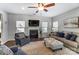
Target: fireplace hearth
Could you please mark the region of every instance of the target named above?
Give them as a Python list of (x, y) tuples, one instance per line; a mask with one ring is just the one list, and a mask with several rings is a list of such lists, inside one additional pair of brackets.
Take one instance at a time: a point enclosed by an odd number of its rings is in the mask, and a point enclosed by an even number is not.
[(30, 30), (30, 38), (38, 38), (38, 30)]

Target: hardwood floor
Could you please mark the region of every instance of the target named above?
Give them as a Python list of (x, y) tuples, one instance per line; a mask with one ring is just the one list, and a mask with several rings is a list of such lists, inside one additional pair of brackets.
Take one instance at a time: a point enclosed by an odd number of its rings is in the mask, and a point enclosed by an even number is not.
[(9, 47), (16, 45), (16, 44), (15, 40), (11, 40), (5, 43), (5, 45)]

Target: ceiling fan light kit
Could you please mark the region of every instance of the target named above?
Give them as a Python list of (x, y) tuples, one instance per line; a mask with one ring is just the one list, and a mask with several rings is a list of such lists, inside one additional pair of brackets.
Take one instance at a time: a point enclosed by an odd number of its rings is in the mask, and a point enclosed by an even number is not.
[(38, 7), (38, 10), (43, 10), (45, 8), (43, 7)]

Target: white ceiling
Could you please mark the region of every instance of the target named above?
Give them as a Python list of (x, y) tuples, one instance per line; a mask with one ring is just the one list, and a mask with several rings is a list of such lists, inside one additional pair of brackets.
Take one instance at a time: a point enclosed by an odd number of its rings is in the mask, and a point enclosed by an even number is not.
[[(33, 15), (37, 9), (33, 8), (35, 9), (29, 8), (26, 7), (31, 6), (38, 5), (35, 3), (0, 3), (0, 10), (2, 10), (10, 13), (23, 14)], [(79, 7), (79, 3), (56, 3), (56, 5), (52, 7), (48, 8), (48, 12), (47, 13), (43, 11), (40, 11), (40, 12), (35, 15), (38, 15), (42, 16), (51, 17), (56, 16), (63, 13), (73, 9)]]

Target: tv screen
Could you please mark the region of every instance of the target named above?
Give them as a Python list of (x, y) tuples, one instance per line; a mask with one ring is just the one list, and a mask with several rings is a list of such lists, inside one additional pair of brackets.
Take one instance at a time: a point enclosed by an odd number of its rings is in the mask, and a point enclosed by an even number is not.
[(29, 20), (29, 26), (39, 26), (39, 20)]

